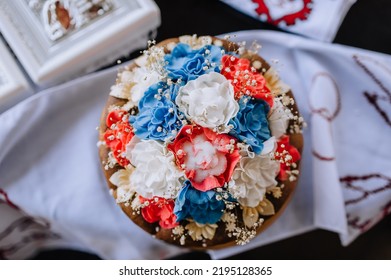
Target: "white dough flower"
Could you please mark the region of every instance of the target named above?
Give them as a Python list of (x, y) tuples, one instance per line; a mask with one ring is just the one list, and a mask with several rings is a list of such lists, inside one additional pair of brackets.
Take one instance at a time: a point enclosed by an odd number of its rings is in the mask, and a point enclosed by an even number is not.
[(271, 202), (271, 201), (266, 198), (265, 198), (255, 207), (243, 207), (242, 217), (246, 227), (248, 228), (252, 228), (257, 225), (262, 224), (263, 220), (262, 217), (260, 220), (260, 215), (265, 216), (270, 216), (275, 214), (275, 211), (274, 206)]
[(279, 162), (274, 160), (268, 155), (260, 155), (253, 158), (247, 157), (242, 157), (233, 173), (232, 178), (234, 184), (230, 184), (229, 189), (230, 193), (236, 198), (242, 206), (255, 207), (262, 201), (266, 192), (267, 188), (276, 186), (277, 182), (275, 178), (277, 176), (279, 169)]
[(206, 45), (210, 45), (212, 42), (212, 37), (208, 36), (201, 36), (199, 37), (195, 35), (191, 36), (189, 35), (179, 36), (179, 41), (182, 43), (187, 44), (193, 48), (194, 49), (199, 49), (205, 46)]
[(113, 185), (117, 186), (116, 201), (118, 203), (129, 202), (130, 200), (133, 196), (135, 192), (135, 189), (130, 182), (130, 177), (134, 169), (133, 167), (129, 165), (129, 166), (124, 169), (121, 169), (114, 173), (109, 179), (109, 180)]
[(190, 120), (201, 126), (213, 129), (213, 128), (226, 127), (230, 119), (236, 115), (240, 107), (234, 97), (234, 91), (230, 82), (223, 75), (213, 72), (203, 75), (194, 80), (190, 81), (180, 89), (176, 99), (176, 103), (181, 111), (185, 113), (186, 117)]
[(244, 223), (247, 228), (252, 228), (259, 220), (259, 213), (256, 207), (244, 207), (243, 210), (242, 214), (243, 220)]
[(281, 137), (282, 135), (286, 134), (286, 131), (288, 127), (289, 121), (292, 117), (292, 113), (285, 111), (288, 109), (286, 109), (278, 98), (274, 98), (274, 105), (271, 109), (269, 113), (268, 119), (269, 125), (271, 131), (271, 135), (276, 137), (277, 139)]
[(286, 93), (290, 90), (290, 87), (283, 82), (274, 68), (270, 67), (266, 72), (264, 76), (267, 82), (267, 85), (271, 92), (274, 96), (282, 95)]
[(156, 196), (168, 199), (175, 198), (182, 185), (181, 178), (185, 175), (176, 166), (174, 162), (174, 156), (172, 152), (167, 150), (164, 146), (156, 141), (150, 140), (137, 142), (133, 141), (134, 137), (127, 147), (127, 157), (136, 168), (131, 175), (130, 182), (136, 188), (136, 192), (145, 198), (150, 199)]
[(150, 70), (145, 67), (136, 67), (131, 70), (126, 70), (118, 74), (117, 82), (111, 89), (110, 95), (119, 98), (128, 100), (127, 107), (137, 106), (145, 91), (152, 85), (159, 81), (159, 74), (155, 71)]
[(196, 222), (189, 222), (191, 223), (187, 224), (185, 228), (187, 229), (190, 236), (194, 241), (198, 241), (203, 239), (207, 239), (212, 240), (215, 234), (215, 232), (217, 228), (217, 224), (200, 224)]

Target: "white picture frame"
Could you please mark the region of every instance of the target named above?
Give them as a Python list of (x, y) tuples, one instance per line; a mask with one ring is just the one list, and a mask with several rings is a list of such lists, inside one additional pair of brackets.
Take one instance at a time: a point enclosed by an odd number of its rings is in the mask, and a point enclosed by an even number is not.
[(27, 97), (32, 94), (32, 90), (28, 81), (21, 69), (18, 65), (16, 61), (4, 42), (0, 36), (0, 38), (0, 101), (0, 114), (17, 103), (19, 101)]
[[(33, 8), (31, 3), (47, 3), (42, 0), (5, 0), (0, 2), (0, 30), (33, 82), (42, 88), (57, 84), (95, 70), (119, 57), (126, 55), (137, 49), (145, 48), (149, 33), (155, 31), (160, 24), (160, 10), (152, 0), (106, 0), (113, 3), (113, 8), (103, 15), (80, 27), (76, 28), (61, 38), (53, 40), (47, 33), (47, 23), (42, 16), (44, 12), (39, 15)], [(97, 2), (105, 0), (46, 0), (47, 1), (64, 5), (69, 2)]]

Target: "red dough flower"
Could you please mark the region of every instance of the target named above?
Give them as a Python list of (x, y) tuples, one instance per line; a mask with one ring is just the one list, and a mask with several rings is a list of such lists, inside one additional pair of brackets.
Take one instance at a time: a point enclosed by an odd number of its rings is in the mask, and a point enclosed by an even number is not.
[(155, 197), (151, 199), (147, 199), (140, 196), (139, 198), (141, 203), (144, 205), (141, 211), (143, 217), (146, 221), (150, 223), (154, 223), (159, 221), (160, 226), (165, 229), (170, 229), (175, 227), (179, 224), (176, 222), (177, 216), (173, 213), (174, 205), (174, 201), (170, 199), (170, 200), (165, 199), (160, 197)]
[(234, 88), (235, 98), (240, 99), (243, 95), (247, 95), (259, 99), (263, 99), (269, 104), (270, 108), (273, 106), (273, 96), (266, 84), (265, 78), (252, 67), (250, 60), (243, 58), (238, 58), (234, 56), (226, 55), (222, 57), (222, 67), (221, 74), (225, 76), (230, 81)]
[(181, 129), (174, 142), (167, 146), (175, 155), (178, 166), (185, 171), (186, 176), (197, 190), (206, 191), (222, 186), (229, 181), (236, 165), (240, 158), (239, 152), (237, 147), (235, 138), (225, 134), (218, 134), (209, 129), (198, 126), (186, 125)]
[(300, 154), (299, 152), (294, 146), (290, 145), (289, 140), (289, 135), (285, 135), (281, 137), (277, 143), (277, 148), (275, 154), (275, 159), (279, 161), (280, 161), (280, 166), (279, 179), (283, 181), (285, 181), (288, 177), (287, 171), (290, 171), (291, 169), (292, 164), (296, 163), (300, 158)]
[(104, 135), (104, 139), (107, 145), (111, 150), (115, 158), (120, 165), (124, 167), (130, 163), (128, 159), (127, 160), (125, 156), (126, 146), (130, 141), (134, 135), (133, 130), (128, 121), (128, 113), (123, 110), (114, 110), (108, 114), (106, 121), (107, 129)]

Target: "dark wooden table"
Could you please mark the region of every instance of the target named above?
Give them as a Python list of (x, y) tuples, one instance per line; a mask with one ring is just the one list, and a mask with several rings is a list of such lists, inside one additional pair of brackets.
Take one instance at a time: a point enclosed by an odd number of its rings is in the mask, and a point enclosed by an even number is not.
[[(369, 231), (361, 236), (347, 247), (341, 247), (337, 233), (318, 230), (254, 249), (238, 255), (232, 256), (231, 259), (391, 259), (391, 216), (389, 216)], [(242, 30), (259, 29), (278, 30), (278, 28), (258, 21), (237, 11), (218, 0), (155, 0), (161, 10), (162, 22), (157, 34), (157, 41), (186, 34), (209, 35), (214, 35)], [(337, 43), (371, 50), (391, 54), (391, 0), (358, 0), (350, 10), (340, 28), (333, 43)], [(34, 258), (39, 259), (94, 259), (99, 257), (83, 253), (66, 250), (44, 251)], [(189, 254), (178, 256), (177, 259), (206, 259), (210, 257), (206, 254), (194, 252)], [(128, 58), (131, 58), (140, 52), (137, 52)]]

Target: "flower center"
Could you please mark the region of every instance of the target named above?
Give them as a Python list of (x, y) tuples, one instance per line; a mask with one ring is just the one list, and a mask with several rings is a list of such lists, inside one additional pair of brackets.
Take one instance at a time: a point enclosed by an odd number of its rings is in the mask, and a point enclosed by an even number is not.
[(223, 153), (219, 152), (216, 148), (212, 143), (208, 141), (204, 135), (198, 135), (193, 139), (193, 143), (188, 142), (183, 144), (183, 149), (186, 154), (184, 161), (186, 170), (195, 170), (196, 172), (195, 181), (200, 182), (206, 178), (210, 176), (217, 176), (223, 173), (227, 166), (227, 161)]

